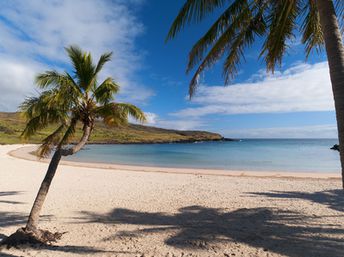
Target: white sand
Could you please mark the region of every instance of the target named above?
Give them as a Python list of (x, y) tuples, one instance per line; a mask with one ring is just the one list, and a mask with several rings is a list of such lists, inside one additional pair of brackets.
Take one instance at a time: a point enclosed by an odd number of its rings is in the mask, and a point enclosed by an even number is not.
[[(107, 169), (93, 167), (81, 167), (61, 165), (54, 180), (42, 213), (41, 227), (54, 231), (68, 231), (55, 247), (1, 250), (0, 256), (185, 256), (344, 256), (344, 195), (338, 174), (325, 175), (309, 174), (296, 178), (291, 178), (296, 174), (288, 174), (289, 178), (272, 177), (279, 175), (267, 173), (260, 177), (252, 177), (258, 174), (245, 173), (249, 176), (222, 176), (226, 174), (207, 175), (211, 170), (197, 174), (180, 174), (184, 173), (197, 173), (197, 170), (166, 170), (129, 167), (118, 166)], [(13, 232), (24, 223), (47, 167), (47, 163), (20, 159), (6, 154), (20, 147), (17, 145), (0, 146), (0, 238)], [(234, 171), (231, 175), (243, 175)]]

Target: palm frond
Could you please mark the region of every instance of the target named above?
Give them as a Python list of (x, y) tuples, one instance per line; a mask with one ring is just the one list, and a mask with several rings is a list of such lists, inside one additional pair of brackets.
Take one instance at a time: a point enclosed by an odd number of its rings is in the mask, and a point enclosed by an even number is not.
[(78, 98), (82, 98), (83, 95), (81, 90), (69, 73), (61, 74), (55, 71), (47, 71), (37, 75), (36, 78), (36, 84), (41, 88), (51, 88), (50, 92), (55, 92), (54, 100), (53, 102), (51, 98), (51, 104), (54, 105), (59, 104), (67, 106), (74, 103), (78, 103)]
[(132, 104), (124, 103), (115, 103), (115, 105), (122, 113), (128, 117), (130, 116), (141, 123), (146, 122), (146, 117), (144, 113), (141, 109), (136, 106)]
[(40, 114), (41, 107), (40, 106), (40, 97), (27, 97), (19, 107), (19, 111), (21, 114), (21, 116), (27, 120), (32, 118)]
[(49, 156), (54, 147), (58, 145), (60, 141), (61, 137), (61, 134), (66, 127), (66, 126), (67, 125), (63, 124), (57, 128), (53, 133), (48, 136), (43, 140), (41, 145), (38, 150), (38, 156), (41, 158)]
[(110, 103), (97, 108), (96, 115), (104, 120), (103, 121), (106, 125), (113, 126), (122, 126), (127, 124), (129, 116), (130, 116), (137, 120), (141, 122), (145, 122), (146, 120), (145, 114), (137, 107), (131, 104), (121, 103)]
[(112, 56), (112, 52), (110, 52), (102, 54), (100, 58), (99, 59), (98, 63), (95, 70), (95, 73), (98, 74), (105, 64), (105, 63), (110, 61)]
[(232, 41), (235, 37), (237, 32), (242, 28), (243, 24), (247, 23), (251, 16), (251, 11), (248, 4), (245, 8), (241, 8), (240, 13), (235, 17), (233, 17), (233, 20), (226, 30), (217, 40), (204, 58), (200, 65), (198, 67), (189, 85), (189, 96), (192, 97), (199, 83), (199, 78), (201, 74), (205, 69), (213, 66), (213, 64), (221, 58), (225, 51), (230, 45)]
[(36, 116), (28, 121), (21, 135), (22, 138), (24, 139), (28, 139), (32, 136), (38, 131), (44, 128), (49, 125), (45, 122), (45, 120), (40, 116)]
[(167, 36), (166, 41), (174, 38), (178, 33), (182, 29), (188, 24), (201, 21), (207, 15), (211, 13), (216, 9), (224, 5), (228, 1), (224, 0), (187, 0), (181, 9), (178, 15), (174, 21), (171, 27)]
[(50, 71), (47, 71), (43, 73), (37, 75), (35, 79), (35, 82), (38, 87), (43, 89), (47, 88), (51, 86), (55, 86), (53, 87), (59, 86), (62, 81), (64, 81), (64, 79), (62, 75), (56, 71), (54, 70)]
[(75, 75), (81, 73), (81, 67), (80, 67), (83, 60), (83, 53), (81, 49), (77, 46), (72, 46), (74, 45), (67, 47), (66, 46), (65, 50), (67, 53), (69, 57), (72, 62), (73, 68), (74, 66), (74, 71)]
[(323, 35), (321, 28), (319, 13), (317, 7), (317, 6), (314, 0), (309, 0), (304, 9), (305, 9), (306, 14), (302, 24), (301, 29), (303, 33), (302, 39), (302, 43), (306, 45), (305, 46), (306, 57), (308, 57), (312, 50), (315, 48), (317, 52), (320, 52), (324, 44), (324, 40)]
[(59, 144), (59, 146), (62, 146), (67, 144), (70, 143), (71, 138), (74, 136), (76, 130), (77, 122), (78, 124), (78, 119), (75, 117), (73, 117), (64, 135)]
[(105, 81), (94, 90), (94, 95), (98, 103), (104, 104), (109, 103), (112, 99), (113, 101), (113, 95), (117, 93), (118, 93), (120, 87), (119, 86), (110, 76), (109, 78), (105, 79)]
[(27, 123), (22, 134), (23, 139), (28, 139), (38, 131), (52, 124), (61, 123), (65, 123), (68, 118), (68, 114), (67, 110), (57, 105), (52, 105), (48, 102), (54, 97), (52, 90), (43, 92), (39, 97), (29, 97), (20, 105), (19, 110), (26, 119)]
[(217, 20), (206, 33), (193, 47), (189, 54), (189, 60), (187, 70), (188, 73), (197, 64), (203, 59), (204, 55), (209, 47), (215, 43), (221, 35), (225, 32), (228, 27), (233, 21), (234, 19), (242, 9), (247, 8), (247, 0), (235, 0), (220, 16)]
[(251, 10), (256, 13), (251, 13), (250, 17), (244, 22), (243, 22), (241, 30), (236, 34), (234, 38), (231, 42), (229, 47), (229, 53), (226, 58), (223, 69), (223, 74), (225, 78), (225, 84), (228, 84), (230, 80), (234, 78), (238, 71), (238, 67), (241, 59), (245, 60), (244, 51), (245, 47), (247, 47), (253, 44), (255, 40), (256, 36), (262, 36), (266, 31), (266, 24), (263, 16), (266, 5), (264, 6), (256, 6), (258, 7)]
[(29, 97), (25, 99), (23, 103), (19, 106), (19, 110), (26, 119), (30, 119), (40, 115), (42, 114), (47, 110), (58, 110), (58, 106), (53, 104), (56, 96), (56, 90), (48, 90), (43, 92), (42, 92), (40, 96), (38, 97)]
[(47, 109), (47, 110), (39, 115), (32, 118), (28, 120), (24, 129), (21, 135), (24, 139), (28, 139), (38, 132), (38, 131), (43, 129), (49, 126), (49, 125), (61, 123), (61, 120), (65, 120), (66, 116), (57, 110), (51, 109)]
[(80, 87), (75, 81), (71, 75), (67, 72), (65, 72), (66, 81), (66, 85), (68, 83), (74, 90), (77, 95), (82, 96), (83, 92), (82, 92)]
[(296, 26), (296, 19), (301, 10), (300, 1), (298, 0), (289, 0), (287, 1), (270, 1), (272, 9), (268, 18), (268, 26), (270, 29), (266, 40), (264, 43), (260, 56), (266, 55), (264, 58), (267, 65), (267, 70), (274, 72), (276, 64), (281, 65), (283, 55), (286, 51), (287, 47), (287, 41), (295, 37), (293, 31)]
[(96, 68), (93, 63), (92, 58), (90, 53), (83, 52), (79, 47), (75, 46), (71, 46), (67, 48), (65, 48), (73, 64), (75, 76), (74, 76), (77, 80), (77, 82), (82, 89), (87, 92), (89, 90), (90, 90), (93, 85), (94, 80), (96, 75)]

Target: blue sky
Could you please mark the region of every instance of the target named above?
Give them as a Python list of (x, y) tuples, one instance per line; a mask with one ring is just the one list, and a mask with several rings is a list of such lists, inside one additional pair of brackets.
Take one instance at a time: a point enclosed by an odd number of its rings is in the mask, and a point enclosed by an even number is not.
[(187, 97), (188, 85), (192, 73), (186, 76), (185, 71), (188, 52), (192, 46), (212, 22), (220, 10), (204, 22), (187, 28), (174, 40), (164, 43), (167, 32), (183, 1), (135, 0), (77, 0), (71, 1), (33, 0), (29, 1), (11, 0), (3, 0), (0, 4), (0, 75), (1, 79), (0, 111), (14, 111), (25, 96), (36, 94), (33, 79), (36, 73), (49, 69), (65, 70), (70, 68), (63, 47), (72, 44), (77, 44), (84, 49), (93, 53), (95, 57), (106, 51), (114, 51), (113, 61), (105, 68), (102, 77), (113, 76), (123, 88), (117, 100), (133, 102), (144, 110), (149, 118), (149, 125), (169, 128), (210, 130), (221, 133), (225, 136), (242, 138), (251, 137), (323, 137), (336, 137), (336, 124), (330, 83), (325, 54), (312, 54), (306, 63), (299, 35), (290, 44), (289, 50), (283, 61), (282, 67), (273, 75), (266, 75), (263, 61), (258, 59), (261, 41), (256, 43), (252, 48), (247, 50), (246, 61), (242, 63), (239, 74), (229, 87), (223, 87), (221, 62), (204, 74), (200, 88), (191, 102)]

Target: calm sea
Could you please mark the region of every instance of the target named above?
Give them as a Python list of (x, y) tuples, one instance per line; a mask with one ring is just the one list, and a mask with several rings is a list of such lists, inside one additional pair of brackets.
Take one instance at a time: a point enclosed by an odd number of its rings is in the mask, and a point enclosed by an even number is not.
[(234, 142), (209, 142), (186, 144), (154, 144), (132, 145), (88, 145), (84, 150), (67, 159), (77, 161), (138, 165), (168, 167), (201, 168), (253, 171), (288, 171), (311, 172), (336, 172), (340, 170), (339, 152), (328, 149), (336, 143), (337, 139), (248, 139)]

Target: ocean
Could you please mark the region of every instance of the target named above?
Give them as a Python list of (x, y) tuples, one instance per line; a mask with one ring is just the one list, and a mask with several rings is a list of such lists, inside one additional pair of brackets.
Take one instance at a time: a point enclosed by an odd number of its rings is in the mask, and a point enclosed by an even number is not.
[(75, 155), (67, 158), (69, 160), (85, 162), (93, 162), (164, 167), (195, 168), (230, 170), (255, 171), (302, 172), (338, 172), (340, 168), (339, 153), (329, 149), (335, 144), (339, 142), (335, 139), (244, 139), (239, 141), (221, 142), (178, 143), (164, 144), (144, 144), (122, 145), (88, 145), (81, 151)]

